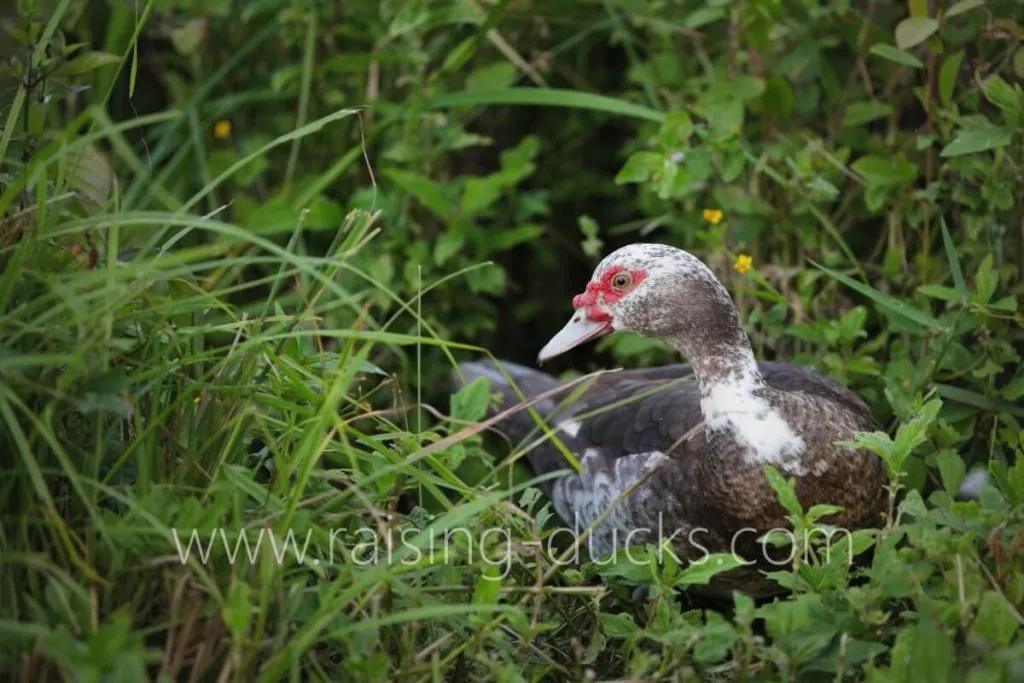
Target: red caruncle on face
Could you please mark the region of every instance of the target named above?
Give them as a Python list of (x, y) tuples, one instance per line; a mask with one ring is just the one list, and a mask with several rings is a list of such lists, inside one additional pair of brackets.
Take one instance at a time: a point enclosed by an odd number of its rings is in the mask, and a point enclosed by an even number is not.
[[(628, 294), (646, 278), (646, 271), (642, 269), (628, 269), (620, 264), (609, 268), (601, 277), (599, 281), (592, 281), (587, 284), (585, 292), (574, 297), (572, 302), (573, 308), (578, 310), (583, 309), (590, 320), (596, 322), (611, 322), (612, 315), (600, 308), (600, 304), (614, 304)], [(631, 276), (631, 280), (627, 288), (619, 288), (612, 285), (613, 280), (620, 272), (628, 272)]]

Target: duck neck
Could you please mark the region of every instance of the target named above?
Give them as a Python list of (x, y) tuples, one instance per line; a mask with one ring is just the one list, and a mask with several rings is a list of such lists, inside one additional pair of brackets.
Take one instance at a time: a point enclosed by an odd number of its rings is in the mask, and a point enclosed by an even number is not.
[(707, 451), (713, 459), (728, 459), (733, 461), (738, 457), (748, 464), (784, 463), (803, 452), (803, 441), (772, 401), (772, 394), (761, 373), (747, 336), (737, 324), (733, 332), (717, 335), (717, 339), (674, 339), (673, 344), (691, 363), (701, 396), (700, 406), (704, 422)]
[(744, 332), (737, 328), (734, 333), (727, 337), (694, 344), (682, 339), (673, 339), (673, 346), (688, 359), (693, 368), (695, 379), (700, 390), (702, 412), (706, 423), (711, 422), (748, 401), (752, 397), (763, 392), (765, 383), (753, 353), (749, 340)]

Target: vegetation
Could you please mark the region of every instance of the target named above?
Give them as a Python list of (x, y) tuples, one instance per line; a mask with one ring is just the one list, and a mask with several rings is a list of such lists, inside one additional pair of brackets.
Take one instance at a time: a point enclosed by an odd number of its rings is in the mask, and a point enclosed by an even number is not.
[[(22, 681), (528, 680), (994, 682), (1024, 681), (1024, 384), (1021, 299), (1024, 290), (1024, 10), (1016, 0), (388, 0), (369, 2), (281, 0), (21, 0), (3, 11), (0, 117), (0, 670)], [(530, 364), (603, 253), (640, 239), (674, 244), (704, 257), (731, 290), (759, 356), (815, 365), (862, 394), (885, 428), (860, 440), (885, 458), (893, 484), (893, 513), (885, 526), (841, 541), (867, 559), (852, 567), (841, 552), (805, 547), (774, 575), (791, 593), (761, 605), (739, 594), (727, 604), (698, 604), (684, 588), (708, 579), (709, 567), (679, 567), (668, 554), (646, 565), (599, 563), (552, 534), (555, 513), (506, 445), (486, 433), (489, 387), (479, 382), (453, 395), (445, 382), (455, 360), (489, 354)], [(618, 334), (550, 366), (567, 375), (676, 361), (664, 345)], [(779, 478), (776, 485), (799, 530), (816, 524)], [(987, 483), (972, 500), (955, 495), (971, 470), (987, 471)]]

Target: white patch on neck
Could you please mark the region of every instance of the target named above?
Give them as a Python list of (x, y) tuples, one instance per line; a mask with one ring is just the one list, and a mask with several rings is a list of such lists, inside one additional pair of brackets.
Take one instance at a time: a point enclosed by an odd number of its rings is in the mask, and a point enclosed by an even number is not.
[(765, 386), (752, 360), (747, 364), (741, 365), (736, 371), (707, 388), (701, 399), (701, 408), (707, 431), (730, 430), (738, 443), (744, 447), (748, 462), (778, 465), (790, 472), (800, 474), (803, 469), (798, 457), (806, 450), (804, 440), (781, 414), (764, 397), (757, 395), (756, 391)]

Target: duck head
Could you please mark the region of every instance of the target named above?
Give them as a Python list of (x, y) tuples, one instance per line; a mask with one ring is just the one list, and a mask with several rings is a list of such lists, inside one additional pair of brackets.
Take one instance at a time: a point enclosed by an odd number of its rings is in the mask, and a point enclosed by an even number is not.
[(727, 290), (704, 263), (689, 252), (667, 245), (639, 243), (625, 246), (611, 253), (600, 262), (583, 292), (573, 298), (573, 314), (569, 321), (540, 351), (537, 362), (544, 362), (580, 345), (615, 331), (630, 331), (649, 337), (665, 339), (688, 357), (710, 345), (733, 345), (740, 341), (736, 334), (742, 334), (736, 310)]

